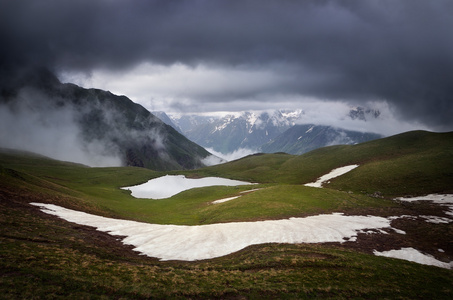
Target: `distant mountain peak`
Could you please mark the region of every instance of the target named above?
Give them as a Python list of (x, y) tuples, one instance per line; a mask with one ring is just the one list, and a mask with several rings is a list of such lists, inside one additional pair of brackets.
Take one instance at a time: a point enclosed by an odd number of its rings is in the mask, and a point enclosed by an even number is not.
[[(273, 142), (275, 147), (275, 142), (278, 137), (298, 124), (304, 124), (305, 111), (301, 109), (292, 110), (286, 109), (277, 109), (279, 110), (248, 111), (224, 114), (223, 116), (181, 115), (174, 117), (171, 115), (172, 120), (182, 131), (188, 138), (203, 146), (224, 154), (233, 152), (243, 148), (259, 151), (267, 144)], [(327, 126), (321, 128), (331, 128), (328, 130), (320, 130), (319, 124), (312, 124), (305, 128), (305, 132), (300, 132), (296, 139), (300, 141), (304, 139), (304, 136), (318, 132), (321, 134), (330, 134), (323, 142), (316, 144), (317, 146), (335, 143), (353, 143), (379, 137), (379, 135), (366, 135), (362, 138), (357, 134), (352, 131), (345, 133), (346, 131)], [(352, 107), (348, 114), (343, 117), (360, 121), (364, 121), (379, 117), (380, 112), (376, 110), (368, 109), (361, 107)], [(348, 139), (348, 134), (354, 135), (354, 138)]]
[(366, 121), (371, 119), (375, 119), (379, 117), (381, 113), (379, 110), (369, 109), (371, 108), (366, 108), (358, 106), (359, 107), (352, 107), (348, 115), (352, 120), (359, 120)]
[(285, 110), (252, 111), (247, 111), (235, 113), (229, 113), (219, 117), (196, 115), (170, 115), (173, 121), (182, 131), (188, 138), (203, 146), (225, 154), (242, 148), (257, 149), (262, 145), (297, 123), (303, 114), (303, 110)]

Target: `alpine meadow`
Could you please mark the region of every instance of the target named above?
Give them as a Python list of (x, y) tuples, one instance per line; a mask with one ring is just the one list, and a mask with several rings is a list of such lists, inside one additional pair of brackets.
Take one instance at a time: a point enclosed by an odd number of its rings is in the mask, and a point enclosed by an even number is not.
[[(169, 198), (159, 200), (134, 198), (122, 187), (142, 183), (169, 173), (134, 167), (94, 168), (72, 163), (58, 161), (26, 152), (3, 150), (1, 155), (2, 235), (2, 293), (7, 298), (53, 297), (124, 298), (227, 298), (231, 297), (264, 298), (358, 297), (363, 298), (447, 298), (452, 294), (453, 278), (449, 269), (373, 255), (374, 251), (382, 252), (397, 249), (413, 248), (426, 255), (448, 264), (452, 256), (452, 225), (451, 208), (428, 201), (409, 202), (394, 200), (398, 197), (423, 195), (435, 193), (451, 193), (453, 135), (418, 131), (351, 146), (332, 146), (297, 156), (282, 153), (254, 155), (225, 164), (189, 171), (175, 171), (170, 174), (182, 174), (189, 178), (216, 176), (253, 182), (252, 190), (250, 185), (236, 186), (215, 186), (190, 189)], [(279, 220), (342, 213), (346, 216), (376, 216), (389, 220), (389, 227), (356, 232), (355, 237), (336, 242), (253, 244), (235, 252), (215, 258), (191, 261), (158, 259), (141, 255), (132, 246), (121, 242), (124, 236), (116, 236), (44, 213), (30, 203), (47, 203), (104, 217), (149, 223), (200, 226), (222, 223), (248, 224), (265, 220)], [(354, 170), (332, 179), (321, 188), (303, 186), (333, 169), (350, 164), (359, 164)], [(216, 200), (241, 195), (236, 199), (216, 204), (211, 203)], [(188, 241), (180, 240), (171, 241), (184, 249)], [(427, 222), (437, 217), (442, 222)]]
[(291, 1), (287, 0), (96, 0), (0, 0), (0, 281), (0, 299), (453, 299), (453, 34), (453, 4), (448, 0)]

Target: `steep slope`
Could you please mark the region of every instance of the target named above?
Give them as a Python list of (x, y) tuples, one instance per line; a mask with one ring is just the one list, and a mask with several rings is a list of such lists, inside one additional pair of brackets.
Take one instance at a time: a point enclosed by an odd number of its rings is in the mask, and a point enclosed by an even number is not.
[(204, 166), (201, 160), (210, 155), (205, 149), (190, 141), (171, 127), (167, 125), (144, 108), (124, 96), (118, 96), (106, 91), (95, 89), (85, 89), (73, 84), (63, 84), (47, 70), (32, 70), (7, 86), (3, 85), (0, 100), (0, 113), (4, 130), (0, 133), (0, 146), (34, 151), (56, 158), (96, 165), (127, 165), (144, 167), (157, 170), (190, 169)]
[(180, 133), (183, 134), (183, 133), (180, 127), (176, 125), (166, 113), (162, 111), (153, 111), (152, 114), (159, 118), (161, 121), (168, 125), (172, 127)]
[(266, 153), (283, 152), (291, 154), (302, 154), (318, 148), (321, 148), (326, 146), (344, 144), (355, 144), (383, 137), (381, 135), (372, 133), (366, 133), (355, 131), (346, 130), (339, 128), (335, 128), (331, 126), (326, 126), (310, 124), (306, 124), (304, 125), (296, 125), (290, 128), (269, 142), (261, 146), (261, 151)]

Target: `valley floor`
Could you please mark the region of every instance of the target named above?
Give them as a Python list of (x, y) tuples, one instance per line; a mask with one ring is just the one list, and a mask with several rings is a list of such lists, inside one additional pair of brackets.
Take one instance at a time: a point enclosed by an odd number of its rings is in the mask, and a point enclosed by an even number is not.
[[(404, 224), (419, 220), (433, 224), (450, 224), (453, 220), (447, 217), (429, 216), (417, 216), (409, 215), (384, 217), (364, 216), (347, 216), (338, 213), (300, 218), (252, 222), (240, 222), (194, 226), (148, 224), (140, 222), (107, 218), (84, 213), (49, 204), (37, 203), (30, 204), (40, 207), (43, 212), (60, 217), (68, 221), (83, 225), (94, 227), (101, 231), (109, 233), (115, 236), (121, 236), (124, 244), (134, 246), (134, 250), (146, 255), (164, 260), (184, 260), (188, 261), (208, 259), (233, 253), (251, 245), (270, 243), (288, 243), (297, 244), (301, 243), (356, 242), (358, 234), (373, 235), (377, 233), (387, 235), (393, 233), (405, 235), (405, 231), (391, 226), (392, 221), (402, 220), (402, 222), (394, 222), (405, 228)], [(453, 262), (442, 262), (413, 248), (399, 248), (386, 251), (378, 251), (373, 248), (373, 253), (380, 256), (393, 257), (449, 269), (453, 267)], [(442, 205), (449, 204), (453, 198), (453, 195), (444, 195), (436, 202)], [(422, 199), (425, 201), (440, 198), (437, 194)], [(438, 252), (445, 253), (444, 249), (438, 248)]]
[[(256, 155), (232, 163), (196, 170), (170, 173), (195, 178), (219, 176), (259, 184), (251, 186), (215, 186), (187, 190), (171, 197), (158, 200), (133, 198), (130, 191), (119, 188), (145, 182), (167, 174), (141, 168), (91, 168), (22, 153), (3, 153), (0, 157), (0, 293), (4, 299), (54, 298), (73, 299), (174, 299), (181, 298), (204, 299), (307, 299), (312, 298), (421, 299), (453, 299), (453, 272), (450, 268), (453, 257), (452, 172), (451, 135), (413, 132), (403, 135), (355, 146), (335, 146), (297, 157), (284, 154)], [(331, 170), (344, 170), (355, 165), (360, 166), (332, 180), (328, 179)], [(422, 198), (399, 198), (410, 195), (428, 195)], [(409, 254), (417, 263), (391, 257), (408, 258)], [(305, 186), (310, 181), (324, 188)], [(431, 193), (446, 193), (439, 196)]]
[[(78, 225), (39, 211), (28, 202), (43, 202), (39, 195), (19, 195), (6, 191), (1, 191), (1, 245), (0, 249), (1, 265), (0, 288), (5, 299), (29, 298), (127, 298), (134, 299), (157, 298), (297, 298), (423, 298), (448, 299), (453, 293), (453, 277), (450, 270), (366, 254), (372, 249), (380, 251), (398, 246), (411, 247), (416, 243), (418, 248), (429, 253), (430, 239), (437, 240), (436, 251), (442, 247), (444, 256), (451, 255), (450, 242), (438, 238), (451, 231), (451, 225), (430, 223), (423, 219), (399, 218), (391, 221), (391, 226), (406, 231), (406, 235), (398, 233), (357, 233), (357, 240), (342, 243), (300, 244), (293, 245), (276, 243), (249, 246), (242, 250), (219, 258), (191, 262), (175, 261), (162, 262), (139, 254), (130, 247), (122, 244), (119, 237), (114, 237), (88, 226)], [(415, 212), (419, 203), (407, 202), (403, 213)], [(436, 208), (427, 203), (422, 210), (433, 212)], [(431, 236), (416, 233), (421, 230), (429, 231)]]

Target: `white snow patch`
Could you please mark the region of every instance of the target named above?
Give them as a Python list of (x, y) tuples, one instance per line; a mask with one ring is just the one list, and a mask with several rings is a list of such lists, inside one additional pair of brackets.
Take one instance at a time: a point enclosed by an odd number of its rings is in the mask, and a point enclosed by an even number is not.
[(235, 196), (233, 197), (225, 198), (213, 201), (212, 204), (216, 204), (225, 202), (236, 199), (242, 196)]
[(338, 168), (337, 168), (333, 170), (327, 174), (320, 177), (316, 182), (310, 183), (305, 184), (305, 186), (316, 187), (321, 188), (323, 183), (331, 179), (342, 175), (358, 167), (360, 165), (354, 164), (356, 165), (351, 165)]
[(392, 228), (396, 233), (401, 234), (406, 234), (406, 232), (402, 230), (396, 228)]
[(430, 195), (415, 197), (404, 197), (396, 198), (396, 200), (407, 201), (423, 201), (421, 200), (429, 201), (433, 201), (434, 203), (443, 204), (453, 204), (453, 194), (428, 194)]
[(297, 119), (301, 118), (302, 113), (303, 115), (303, 110), (301, 109), (297, 109), (295, 110), (290, 110), (288, 111), (280, 110), (281, 115), (285, 118), (288, 119)]
[(412, 220), (416, 220), (419, 218), (425, 219), (426, 222), (439, 224), (442, 223), (447, 224), (453, 221), (452, 219), (443, 217), (435, 216), (421, 215), (417, 216), (407, 215), (403, 215), (399, 216), (392, 216), (387, 218), (390, 220), (394, 220), (402, 218), (410, 219)]
[(247, 120), (247, 121), (250, 125), (252, 128), (258, 121), (257, 127), (262, 124), (260, 123), (262, 122), (260, 122), (258, 114), (252, 112), (246, 116)]
[[(216, 204), (225, 202), (236, 199), (242, 196), (242, 195), (238, 196), (235, 196), (227, 198), (225, 198), (213, 201), (213, 202), (210, 203), (215, 204)], [(243, 191), (241, 191), (240, 194), (253, 192), (254, 191), (260, 190), (262, 188), (256, 188), (258, 189), (254, 189)]]
[(434, 216), (420, 215), (421, 218), (425, 219), (426, 222), (438, 224), (443, 223), (443, 224), (447, 224), (451, 222), (453, 222), (453, 220), (449, 219), (449, 218)]
[(396, 200), (407, 201), (411, 202), (412, 201), (431, 201), (438, 204), (453, 204), (453, 194), (429, 194), (429, 195), (414, 197), (404, 197), (396, 198)]
[(226, 186), (249, 185), (254, 184), (252, 183), (217, 177), (208, 177), (197, 179), (186, 178), (184, 175), (166, 175), (161, 177), (150, 180), (144, 184), (121, 188), (132, 191), (132, 196), (139, 198), (162, 199), (171, 197), (183, 191), (195, 188), (213, 186)]
[(239, 192), (241, 193), (246, 193), (253, 192), (259, 190), (261, 190), (261, 188), (258, 188), (254, 189), (244, 191)]
[(393, 250), (380, 252), (375, 250), (373, 252), (375, 255), (396, 258), (414, 262), (421, 264), (430, 265), (448, 269), (453, 269), (453, 262), (447, 263), (437, 260), (433, 256), (424, 254), (417, 250), (413, 248), (402, 248), (398, 250)]
[(448, 211), (444, 213), (453, 217), (453, 194), (430, 194), (428, 195), (416, 197), (401, 197), (394, 199), (396, 200), (412, 202), (413, 201), (430, 201), (437, 204), (444, 206), (448, 208)]
[(418, 218), (416, 216), (408, 215), (402, 215), (400, 216), (391, 216), (387, 218), (390, 220), (395, 220), (401, 218), (408, 218), (414, 220)]
[(273, 220), (253, 222), (240, 222), (215, 224), (195, 226), (167, 225), (151, 224), (133, 221), (108, 218), (68, 209), (51, 204), (31, 203), (32, 205), (39, 206), (43, 212), (57, 216), (71, 222), (96, 228), (101, 231), (118, 236), (125, 236), (122, 242), (128, 245), (133, 245), (135, 250), (143, 254), (163, 260), (185, 260), (189, 261), (207, 259), (223, 256), (240, 250), (250, 245), (268, 243), (306, 243), (343, 242), (347, 240), (355, 240), (358, 233), (371, 228), (390, 228), (390, 221), (385, 218), (374, 216), (346, 216), (340, 213), (326, 214), (302, 218), (294, 218), (279, 220)]

